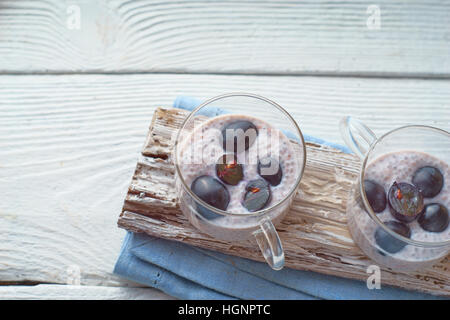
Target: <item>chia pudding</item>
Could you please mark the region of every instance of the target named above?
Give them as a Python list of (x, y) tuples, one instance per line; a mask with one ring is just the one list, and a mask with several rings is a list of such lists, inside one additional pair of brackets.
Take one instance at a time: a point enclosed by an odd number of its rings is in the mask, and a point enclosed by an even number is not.
[(379, 263), (391, 268), (406, 270), (415, 270), (429, 266), (446, 256), (449, 247), (433, 247), (432, 244), (450, 240), (449, 214), (450, 202), (450, 168), (447, 163), (428, 154), (414, 151), (401, 151), (388, 153), (374, 160), (367, 165), (363, 182), (367, 200), (378, 218), (391, 230), (409, 239), (429, 243), (431, 246), (421, 246), (407, 243), (394, 237), (381, 228), (370, 216), (366, 211), (359, 195), (359, 186), (354, 186), (348, 207), (349, 228), (355, 241), (365, 253)]
[(201, 230), (220, 238), (236, 240), (249, 237), (253, 229), (258, 229), (258, 221), (253, 217), (255, 212), (276, 207), (267, 214), (274, 224), (279, 222), (286, 213), (291, 201), (285, 201), (281, 206), (275, 206), (290, 196), (297, 184), (301, 168), (298, 152), (302, 152), (300, 147), (296, 148), (282, 132), (263, 120), (245, 115), (232, 114), (214, 117), (196, 126), (180, 143), (178, 149), (178, 167), (186, 186), (198, 197), (208, 204), (229, 214), (219, 214), (208, 209), (192, 199), (186, 192), (181, 192), (180, 205), (192, 224)]

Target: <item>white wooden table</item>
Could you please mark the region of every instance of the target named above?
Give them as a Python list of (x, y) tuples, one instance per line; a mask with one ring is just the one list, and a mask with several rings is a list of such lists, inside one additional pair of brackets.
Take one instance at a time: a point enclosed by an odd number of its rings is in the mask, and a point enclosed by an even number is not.
[[(164, 1), (0, 0), (0, 298), (127, 298), (158, 299), (169, 297), (156, 290), (125, 281), (111, 273), (125, 232), (116, 227), (116, 221), (155, 106), (169, 106), (177, 95), (184, 94), (202, 99), (233, 91), (247, 91), (263, 95), (278, 102), (293, 114), (305, 133), (341, 143), (337, 124), (341, 116), (350, 114), (363, 120), (378, 134), (407, 123), (427, 124), (450, 130), (450, 3), (446, 1), (282, 1)], [(81, 286), (72, 284), (79, 269)]]

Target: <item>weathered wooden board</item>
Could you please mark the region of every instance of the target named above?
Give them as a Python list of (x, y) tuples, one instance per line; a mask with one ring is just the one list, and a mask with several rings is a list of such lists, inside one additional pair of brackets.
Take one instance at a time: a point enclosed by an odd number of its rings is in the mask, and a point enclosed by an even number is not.
[(244, 91), (260, 94), (272, 99), (287, 109), (301, 126), (304, 132), (335, 142), (341, 142), (337, 123), (342, 115), (352, 115), (363, 120), (378, 134), (407, 123), (429, 124), (450, 130), (450, 80), (341, 78), (333, 77), (310, 77), (140, 74), (133, 75), (54, 75), (0, 76), (0, 281), (29, 281), (47, 283), (66, 283), (67, 268), (75, 264), (81, 268), (82, 285), (122, 286), (127, 284), (111, 273), (125, 233), (116, 224), (148, 127), (156, 105), (170, 105), (178, 94), (186, 94), (205, 99), (227, 92)]
[[(59, 1), (37, 0), (1, 0), (0, 5), (0, 72), (59, 72), (162, 72), (284, 74), (369, 75), (450, 77), (450, 2), (443, 0), (422, 0), (394, 1), (390, 0), (290, 1), (269, 0), (265, 1), (195, 1), (109, 0), (95, 1), (81, 0)], [(373, 23), (377, 16), (374, 6), (379, 9), (380, 29)]]
[[(343, 153), (335, 149), (307, 143), (307, 164), (298, 194), (289, 213), (277, 228), (283, 243), (286, 257), (286, 266), (297, 269), (311, 270), (323, 273), (363, 280), (367, 279), (366, 268), (372, 263), (354, 243), (347, 228), (345, 212), (348, 193), (359, 169), (359, 160), (356, 156)], [(119, 226), (135, 232), (143, 232), (160, 237), (185, 242), (193, 245), (247, 258), (264, 261), (255, 241), (233, 242), (219, 241), (197, 231), (182, 214), (178, 206), (174, 183), (174, 172), (172, 152), (173, 142), (173, 135), (189, 112), (179, 109), (168, 109), (158, 108), (155, 112), (147, 139), (140, 157), (118, 222)], [(438, 294), (450, 295), (450, 263), (448, 256), (444, 261), (429, 269), (416, 273), (404, 273), (385, 269), (382, 273), (382, 283)]]
[(173, 298), (156, 289), (150, 288), (107, 287), (97, 286), (54, 285), (50, 284), (41, 284), (34, 286), (16, 286), (12, 285), (6, 286), (0, 286), (0, 300), (12, 300), (16, 299), (21, 300), (77, 300), (159, 300), (173, 299)]

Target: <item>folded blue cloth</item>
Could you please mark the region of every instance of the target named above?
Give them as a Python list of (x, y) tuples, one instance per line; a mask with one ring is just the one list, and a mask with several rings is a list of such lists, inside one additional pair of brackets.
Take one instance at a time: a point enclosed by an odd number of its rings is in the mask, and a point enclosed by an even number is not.
[[(364, 282), (320, 274), (313, 272), (296, 270), (285, 268), (280, 271), (274, 271), (267, 264), (194, 247), (186, 244), (153, 237), (147, 235), (128, 232), (124, 240), (119, 257), (114, 268), (114, 273), (133, 281), (157, 288), (172, 296), (183, 299), (299, 299), (307, 300), (328, 299), (435, 299), (439, 297), (382, 285), (381, 289), (369, 290)], [(191, 110), (200, 104), (198, 100), (188, 97), (178, 97), (174, 103), (174, 107)], [(304, 135), (306, 141), (324, 144), (349, 152), (347, 148), (310, 136)], [(210, 108), (203, 111), (206, 116), (214, 116), (227, 112), (217, 108)]]

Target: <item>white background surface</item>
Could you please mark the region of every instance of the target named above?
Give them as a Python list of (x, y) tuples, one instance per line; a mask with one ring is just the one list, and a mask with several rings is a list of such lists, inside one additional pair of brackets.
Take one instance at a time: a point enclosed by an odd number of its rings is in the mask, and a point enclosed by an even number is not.
[[(338, 121), (344, 114), (362, 118), (378, 135), (404, 124), (427, 124), (450, 130), (450, 3), (443, 1), (308, 1), (210, 1), (50, 1), (1, 0), (0, 5), (0, 282), (0, 298), (116, 298), (157, 299), (168, 297), (156, 290), (125, 281), (113, 275), (112, 270), (125, 232), (116, 227), (116, 221), (154, 110), (156, 106), (170, 106), (177, 95), (190, 95), (203, 99), (231, 91), (246, 91), (263, 95), (281, 104), (293, 115), (305, 133), (340, 143)], [(373, 31), (367, 27), (367, 6), (377, 4), (381, 11), (381, 28)], [(75, 5), (80, 8), (80, 29), (70, 29), (68, 7)], [(68, 271), (75, 266), (81, 270), (81, 287), (67, 286)]]

